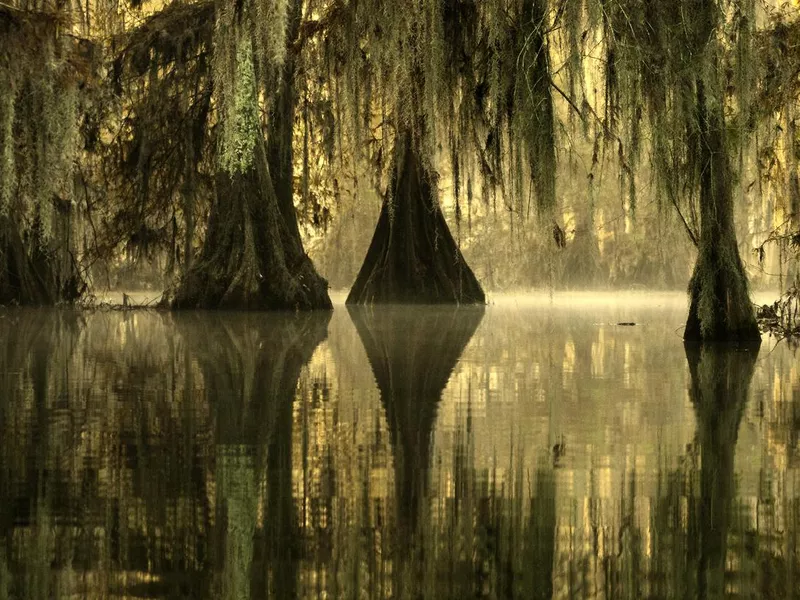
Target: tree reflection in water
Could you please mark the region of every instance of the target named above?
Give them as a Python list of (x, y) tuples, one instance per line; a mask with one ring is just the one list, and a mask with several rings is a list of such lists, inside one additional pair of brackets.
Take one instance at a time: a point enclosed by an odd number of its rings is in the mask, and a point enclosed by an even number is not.
[(438, 496), (431, 493), (432, 444), (439, 402), (458, 360), (482, 319), (483, 307), (428, 307), (411, 311), (402, 307), (347, 308), (362, 340), (380, 393), (393, 453), (396, 526), (390, 533), (394, 541), (385, 560), (391, 564), (392, 581), (381, 592), (382, 597), (466, 598), (485, 595), (501, 598), (549, 598), (552, 593), (552, 570), (555, 536), (554, 478), (551, 466), (544, 461), (535, 471), (535, 490), (531, 496), (523, 488), (527, 483), (521, 469), (508, 496), (475, 468), (469, 430), (458, 435), (454, 448), (452, 494), (438, 488)]
[(332, 315), (121, 312), (3, 311), (0, 320), (0, 598), (124, 597), (175, 598), (547, 598), (551, 597), (664, 598), (744, 596), (782, 599), (796, 593), (799, 504), (792, 479), (796, 470), (797, 360), (787, 353), (725, 348), (691, 346), (644, 328), (616, 328), (580, 321), (580, 312), (501, 312), (497, 309), (431, 307), (355, 309)]
[(438, 407), (443, 391), (460, 356), (482, 319), (483, 307), (428, 307), (412, 311), (405, 307), (360, 307), (349, 305), (348, 310), (363, 343), (379, 390), (392, 444), (395, 473), (395, 488), (400, 546), (412, 550), (408, 545), (417, 529), (421, 506), (428, 498), (432, 438)]
[(292, 407), (300, 370), (326, 335), (329, 313), (293, 315), (222, 314), (88, 313), (85, 318), (54, 311), (16, 311), (0, 321), (0, 388), (4, 396), (0, 411), (0, 598), (61, 598), (75, 593), (106, 596), (213, 598), (250, 598), (254, 591), (281, 597), (292, 594), (296, 561), (291, 549), (298, 539), (291, 492)]
[[(742, 567), (747, 561), (741, 550), (752, 553), (741, 544), (748, 528), (753, 526), (737, 511), (734, 459), (738, 436), (759, 349), (759, 345), (686, 344), (685, 349), (690, 375), (689, 395), (696, 415), (696, 432), (678, 470), (658, 470), (658, 490), (651, 502), (650, 520), (645, 525), (637, 524), (635, 472), (628, 493), (621, 504), (620, 553), (607, 560), (603, 591), (607, 597), (704, 598), (720, 598), (732, 594), (754, 595), (753, 581)], [(737, 564), (739, 568), (726, 572), (729, 564)]]
[(293, 404), (301, 369), (308, 362), (314, 350), (326, 337), (329, 312), (291, 315), (191, 313), (176, 315), (176, 323), (200, 368), (204, 384), (204, 394), (217, 415), (214, 495), (216, 535), (211, 551), (212, 564), (222, 571), (214, 586), (214, 596), (229, 599), (270, 596), (289, 599), (295, 595), (300, 536), (292, 491)]
[(758, 345), (743, 348), (709, 345), (701, 346), (686, 344), (686, 350), (691, 376), (691, 397), (697, 416), (697, 439), (700, 449), (700, 497), (690, 504), (695, 507), (689, 517), (688, 560), (696, 564), (696, 591), (698, 596), (716, 598), (724, 596), (726, 592), (725, 579), (726, 560), (731, 523), (731, 514), (735, 492), (734, 471), (734, 454), (740, 426), (758, 353)]

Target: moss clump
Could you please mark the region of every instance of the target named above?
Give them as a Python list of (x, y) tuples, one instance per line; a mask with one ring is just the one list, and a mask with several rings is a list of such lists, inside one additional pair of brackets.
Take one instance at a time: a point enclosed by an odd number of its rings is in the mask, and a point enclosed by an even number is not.
[(228, 84), (225, 90), (222, 105), (222, 132), (220, 136), (218, 157), (219, 165), (223, 170), (231, 174), (246, 172), (252, 164), (256, 140), (261, 134), (257, 89), (253, 59), (252, 45), (248, 36), (240, 36), (236, 44), (235, 63), (226, 67), (235, 71), (235, 75)]
[(78, 123), (79, 92), (86, 80), (88, 71), (80, 47), (71, 36), (65, 36), (61, 13), (19, 9), (0, 3), (0, 302), (38, 305), (72, 301), (78, 298), (85, 287), (76, 264), (73, 237), (75, 166), (79, 148)]

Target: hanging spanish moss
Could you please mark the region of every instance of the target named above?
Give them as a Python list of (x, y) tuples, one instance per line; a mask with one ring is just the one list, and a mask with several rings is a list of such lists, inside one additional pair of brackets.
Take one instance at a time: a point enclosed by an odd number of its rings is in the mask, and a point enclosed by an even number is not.
[[(252, 166), (256, 141), (260, 134), (260, 123), (252, 44), (247, 33), (236, 32), (229, 35), (234, 38), (228, 45), (233, 47), (229, 53), (222, 49), (227, 45), (219, 42), (215, 44), (215, 79), (218, 83), (216, 89), (221, 109), (221, 130), (218, 154), (219, 167), (233, 177), (237, 172), (244, 173)], [(221, 29), (218, 19), (217, 30)], [(217, 66), (219, 62), (223, 62), (223, 66)], [(229, 73), (234, 75), (225, 77)]]
[(289, 18), (290, 6), (299, 8), (300, 4), (289, 0), (255, 0), (254, 21), (256, 44), (259, 56), (264, 58), (265, 66), (271, 68), (278, 68), (285, 62), (287, 55), (287, 30)]
[[(128, 84), (139, 99), (130, 128), (137, 145), (122, 147), (122, 163), (131, 166), (140, 183), (131, 192), (140, 198), (141, 211), (121, 211), (123, 224), (141, 222), (144, 229), (149, 227), (144, 215), (159, 214), (143, 207), (153, 206), (163, 210), (160, 229), (175, 221), (172, 197), (177, 189), (184, 195), (183, 205), (193, 212), (184, 215), (186, 241), (183, 274), (172, 296), (175, 308), (305, 309), (330, 308), (326, 281), (319, 276), (303, 248), (290, 195), (279, 202), (272, 172), (280, 167), (269, 162), (262, 115), (276, 100), (275, 86), (267, 86), (295, 73), (282, 68), (297, 39), (286, 38), (287, 10), (272, 2), (260, 8), (254, 3), (221, 2), (186, 5), (176, 4), (152, 17), (128, 36), (128, 42), (117, 61), (120, 81)], [(209, 215), (199, 256), (191, 258), (194, 214), (205, 205)], [(273, 11), (277, 18), (267, 24), (256, 16), (259, 10)], [(188, 151), (196, 158), (189, 169), (184, 161), (175, 162)], [(274, 129), (289, 138), (279, 143), (291, 145), (292, 128)], [(132, 84), (121, 75), (127, 72), (138, 76)], [(175, 37), (160, 35), (165, 31), (174, 31)], [(175, 102), (164, 101), (164, 93)], [(265, 55), (256, 51), (271, 48)]]
[[(524, 0), (519, 9), (519, 26), (513, 37), (512, 57), (516, 56), (516, 72), (511, 72), (513, 84), (513, 105), (506, 108), (510, 111), (512, 144), (520, 146), (520, 150), (525, 153), (539, 208), (545, 211), (548, 218), (555, 207), (555, 182), (556, 162), (553, 102), (551, 91), (551, 69), (546, 34), (549, 24), (547, 17), (547, 3), (543, 0)], [(519, 193), (526, 192), (523, 187)]]
[[(713, 0), (694, 2), (677, 0), (655, 3), (624, 2), (602, 3), (606, 53), (605, 72), (606, 124), (619, 140), (621, 160), (626, 161), (625, 148), (635, 153), (640, 143), (638, 116), (643, 108), (650, 124), (652, 162), (663, 196), (675, 208), (700, 252), (689, 287), (690, 311), (684, 338), (695, 341), (760, 339), (735, 235), (733, 201), (734, 161), (745, 141), (746, 128), (740, 128), (738, 137), (729, 135), (731, 112), (746, 123), (752, 82), (746, 66), (751, 60), (752, 45), (749, 27), (755, 17), (753, 3), (748, 0), (734, 3), (735, 20), (725, 19), (731, 9)], [(738, 40), (734, 59), (726, 53), (721, 40), (726, 34)], [(624, 127), (617, 122), (622, 115), (634, 120)]]
[[(349, 17), (327, 37), (323, 70), (334, 74), (345, 95), (337, 100), (337, 109), (347, 116), (338, 125), (349, 129), (350, 139), (358, 147), (371, 130), (379, 130), (380, 145), (366, 147), (373, 156), (390, 154), (393, 162), (373, 161), (390, 181), (406, 172), (402, 168), (408, 142), (431, 182), (449, 180), (453, 194), (442, 200), (455, 207), (456, 225), (460, 229), (463, 189), (473, 190), (473, 181), (480, 181), (486, 199), (501, 192), (522, 220), (528, 215), (527, 200), (532, 196), (547, 223), (555, 205), (556, 141), (548, 35), (552, 24), (549, 4), (544, 0), (469, 2), (426, 0), (409, 3), (382, 2), (351, 3)], [(370, 286), (399, 289), (415, 278), (381, 284), (381, 277), (394, 277), (379, 265), (397, 262), (394, 235), (381, 242), (393, 229), (400, 200), (393, 195), (395, 182), (385, 192), (385, 206), (359, 280), (350, 298), (368, 302), (381, 301), (382, 295)], [(423, 265), (436, 261), (466, 267), (456, 245), (433, 246), (433, 251), (443, 256), (407, 266), (422, 280), (443, 274)], [(462, 297), (419, 297), (419, 301), (474, 301), (483, 297), (483, 292)], [(417, 238), (431, 237), (427, 232), (411, 228), (403, 234), (412, 237), (408, 245), (420, 248)], [(458, 288), (453, 282), (427, 281), (426, 290)], [(435, 196), (419, 207), (438, 205), (440, 194), (432, 187)], [(397, 144), (398, 151), (389, 152), (388, 142)], [(410, 289), (402, 294), (407, 299), (415, 295)], [(375, 251), (376, 244), (384, 246), (381, 254)]]
[(16, 94), (7, 73), (3, 81), (0, 81), (0, 211), (5, 212), (6, 208), (10, 205), (16, 183), (15, 162), (15, 154), (13, 140), (13, 127), (15, 115), (15, 104)]
[(78, 89), (86, 74), (80, 51), (71, 38), (61, 35), (60, 16), (56, 13), (41, 13), (19, 10), (3, 5), (0, 9), (0, 160), (0, 303), (49, 304), (77, 299), (85, 287), (76, 264), (72, 237), (74, 200), (74, 172), (78, 143)]
[(752, 120), (759, 125), (756, 135), (758, 142), (753, 153), (758, 166), (757, 175), (762, 196), (760, 205), (759, 224), (767, 233), (762, 243), (758, 244), (759, 263), (764, 263), (770, 250), (786, 258), (785, 272), (779, 263), (781, 289), (786, 293), (800, 285), (800, 176), (797, 168), (800, 163), (800, 146), (797, 141), (797, 108), (800, 97), (800, 84), (796, 75), (800, 66), (800, 56), (794, 51), (800, 41), (800, 20), (789, 18), (779, 11), (771, 16), (767, 26), (753, 36), (759, 59), (756, 70), (760, 84), (752, 103)]
[(221, 168), (229, 173), (244, 172), (252, 165), (255, 141), (261, 135), (261, 129), (257, 73), (258, 68), (262, 74), (262, 83), (269, 82), (265, 74), (279, 71), (286, 57), (287, 0), (255, 0), (251, 3), (244, 4), (222, 0), (215, 2), (215, 22), (213, 46), (213, 76), (216, 97), (219, 106), (221, 134), (219, 140), (218, 160)]

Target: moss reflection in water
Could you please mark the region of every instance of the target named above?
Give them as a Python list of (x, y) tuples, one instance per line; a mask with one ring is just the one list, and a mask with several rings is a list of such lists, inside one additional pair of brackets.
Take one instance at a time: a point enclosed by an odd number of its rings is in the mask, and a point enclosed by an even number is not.
[(684, 347), (667, 316), (624, 330), (601, 323), (621, 320), (571, 311), (497, 308), (416, 308), (412, 311), (384, 307), (311, 315), (2, 311), (0, 328), (0, 598), (132, 597), (168, 598), (571, 598), (792, 597), (798, 590), (797, 414), (800, 400), (796, 359), (783, 348), (760, 352)]

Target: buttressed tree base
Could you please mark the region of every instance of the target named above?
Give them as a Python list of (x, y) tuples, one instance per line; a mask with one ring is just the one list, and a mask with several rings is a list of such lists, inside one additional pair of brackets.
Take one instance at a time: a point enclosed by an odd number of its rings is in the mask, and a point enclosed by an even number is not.
[(347, 304), (391, 303), (452, 304), (484, 303), (485, 295), (473, 272), (467, 264), (446, 223), (435, 194), (435, 179), (423, 165), (411, 135), (405, 135), (398, 142), (391, 185), (383, 204), (374, 236), (359, 274), (347, 298)]
[(269, 171), (263, 141), (259, 139), (256, 144), (254, 163), (245, 173), (217, 174), (216, 194), (201, 255), (187, 274), (177, 292), (173, 304), (174, 308), (275, 309), (293, 310), (328, 309), (332, 306), (327, 290), (327, 282), (316, 271), (308, 255), (304, 252), (296, 225), (292, 226), (284, 219)]

